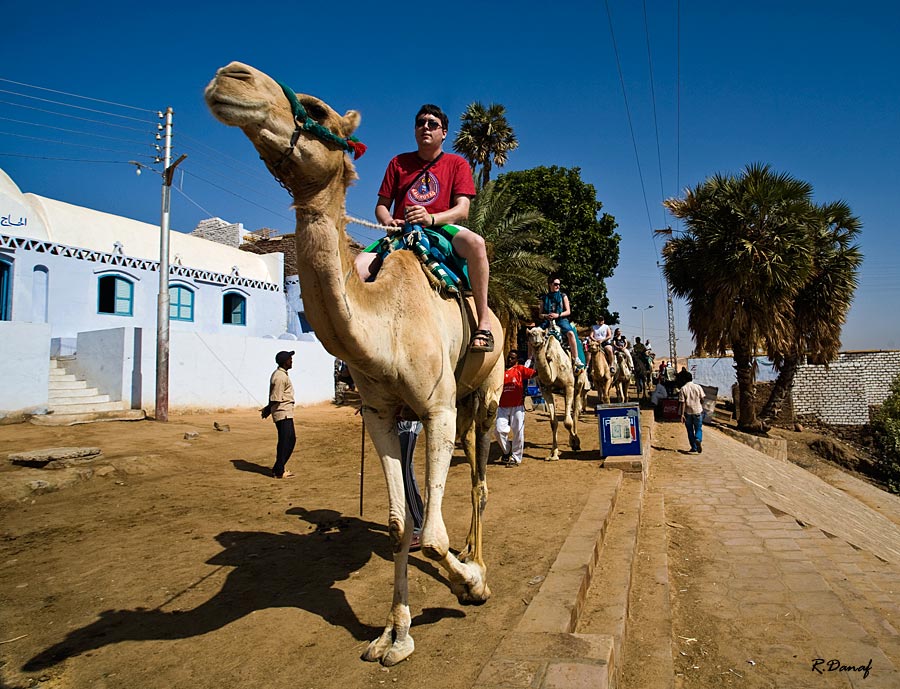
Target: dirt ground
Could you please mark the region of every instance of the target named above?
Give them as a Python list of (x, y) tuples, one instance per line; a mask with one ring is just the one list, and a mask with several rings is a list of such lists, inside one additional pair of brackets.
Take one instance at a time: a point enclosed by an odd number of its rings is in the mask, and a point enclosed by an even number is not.
[[(11, 466), (6, 453), (58, 446), (97, 446), (103, 450), (93, 477), (58, 491), (0, 503), (0, 687), (70, 688), (288, 687), (300, 689), (397, 686), (470, 687), (504, 634), (516, 624), (537, 588), (529, 583), (546, 574), (599, 473), (597, 426), (585, 415), (581, 428), (583, 451), (576, 456), (565, 449), (560, 463), (537, 462), (549, 452), (549, 420), (542, 411), (527, 414), (525, 462), (520, 469), (491, 464), (485, 534), (488, 580), (494, 596), (483, 606), (459, 606), (441, 573), (419, 553), (410, 557), (410, 598), (416, 653), (390, 670), (358, 659), (368, 642), (379, 634), (391, 602), (393, 564), (386, 530), (387, 500), (380, 464), (367, 438), (363, 516), (359, 509), (361, 421), (352, 408), (324, 405), (297, 410), (298, 445), (288, 467), (299, 475), (283, 482), (269, 478), (276, 432), (251, 411), (173, 416), (168, 424), (112, 422), (57, 428), (28, 425), (0, 426), (0, 496), (18, 497), (24, 483), (52, 472)], [(452, 545), (460, 545), (470, 519), (469, 468), (459, 452), (451, 466), (444, 512)], [(421, 478), (423, 465), (421, 444), (415, 462)], [(215, 431), (214, 422), (230, 426), (229, 432)], [(194, 430), (200, 437), (185, 441), (184, 434)]]

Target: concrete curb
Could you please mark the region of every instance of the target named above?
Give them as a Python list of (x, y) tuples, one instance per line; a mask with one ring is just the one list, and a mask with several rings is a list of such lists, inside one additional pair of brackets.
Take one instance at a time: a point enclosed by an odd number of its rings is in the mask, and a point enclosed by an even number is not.
[[(617, 458), (613, 463), (607, 460), (598, 486), (592, 491), (580, 516), (568, 536), (538, 593), (530, 603), (517, 627), (505, 636), (473, 685), (478, 689), (601, 689), (616, 686), (620, 673), (630, 590), (636, 563), (635, 557), (644, 487), (649, 470), (653, 420), (651, 412), (641, 412), (642, 456)], [(602, 555), (606, 558), (603, 565), (615, 562), (618, 566), (604, 567), (604, 606), (592, 629), (601, 628), (603, 633), (575, 633)]]

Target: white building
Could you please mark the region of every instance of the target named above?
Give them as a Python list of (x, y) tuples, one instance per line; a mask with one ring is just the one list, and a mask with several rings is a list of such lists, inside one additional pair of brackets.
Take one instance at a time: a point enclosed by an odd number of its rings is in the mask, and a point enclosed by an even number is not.
[[(0, 386), (0, 419), (14, 414), (45, 412), (53, 406), (47, 388), (51, 356), (76, 356), (65, 367), (126, 408), (153, 410), (155, 402), (155, 353), (159, 258), (159, 227), (19, 191), (17, 185), (0, 169), (0, 376), (10, 384)], [(332, 396), (332, 360), (313, 337), (299, 342), (288, 330), (282, 253), (259, 255), (195, 236), (170, 233), (170, 408), (241, 406), (259, 406), (265, 401), (268, 376), (274, 366), (273, 355), (280, 349), (296, 350), (294, 376), (299, 402), (313, 403)]]

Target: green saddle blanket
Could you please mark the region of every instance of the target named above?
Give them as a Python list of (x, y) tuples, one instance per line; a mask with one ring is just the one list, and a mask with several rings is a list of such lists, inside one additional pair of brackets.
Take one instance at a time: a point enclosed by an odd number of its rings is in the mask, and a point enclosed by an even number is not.
[(383, 259), (394, 251), (406, 249), (412, 251), (424, 266), (446, 290), (452, 293), (461, 293), (470, 290), (470, 285), (466, 260), (458, 256), (452, 249), (452, 237), (459, 228), (453, 225), (446, 225), (434, 228), (424, 228), (420, 226), (405, 224), (397, 233), (391, 234), (375, 242), (364, 250), (369, 253), (374, 253)]

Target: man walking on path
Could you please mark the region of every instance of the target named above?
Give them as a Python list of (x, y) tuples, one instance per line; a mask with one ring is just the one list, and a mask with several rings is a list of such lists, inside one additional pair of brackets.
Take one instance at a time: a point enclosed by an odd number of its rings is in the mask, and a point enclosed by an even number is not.
[(294, 391), (288, 372), (292, 367), (292, 357), (295, 351), (279, 351), (275, 357), (277, 367), (270, 377), (269, 394), (269, 404), (260, 411), (263, 419), (271, 415), (277, 430), (276, 462), (272, 470), (273, 477), (277, 479), (285, 479), (294, 477), (293, 473), (285, 470), (285, 466), (293, 451), (296, 440), (293, 417), (294, 407)]
[(682, 375), (686, 381), (679, 394), (679, 402), (682, 422), (685, 424), (690, 445), (690, 453), (697, 454), (702, 453), (702, 425), (703, 409), (702, 404), (705, 394), (701, 386), (693, 382), (691, 373), (683, 369)]
[(536, 370), (519, 364), (517, 350), (511, 350), (507, 356), (503, 391), (500, 399), (495, 428), (495, 434), (502, 453), (501, 463), (514, 467), (521, 465), (524, 446), (524, 423), (525, 415), (524, 400), (526, 381), (536, 375)]

